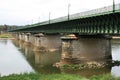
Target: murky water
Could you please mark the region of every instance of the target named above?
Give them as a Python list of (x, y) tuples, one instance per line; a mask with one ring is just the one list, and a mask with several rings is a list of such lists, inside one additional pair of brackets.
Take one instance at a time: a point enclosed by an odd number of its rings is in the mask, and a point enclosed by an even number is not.
[[(58, 51), (48, 52), (37, 52), (33, 51), (33, 47), (32, 46), (27, 44), (20, 41), (13, 40), (1, 39), (0, 42), (0, 73), (2, 76), (16, 73), (16, 74), (28, 72), (38, 72), (46, 74), (49, 73), (59, 73), (63, 72), (67, 73), (80, 75), (84, 76), (88, 76), (101, 74), (106, 73), (111, 73), (111, 74), (116, 76), (120, 76), (120, 66), (115, 66), (110, 68), (96, 69), (95, 70), (89, 69), (87, 71), (87, 69), (80, 71), (77, 70), (76, 72), (75, 70), (73, 71), (60, 69), (58, 68), (52, 67), (53, 64), (60, 61), (61, 57), (61, 54), (59, 50)], [(112, 46), (112, 56), (113, 60), (119, 60), (120, 62), (120, 41), (113, 41)]]
[[(120, 61), (120, 40), (113, 40), (112, 43), (112, 58), (113, 60), (117, 60)], [(114, 66), (113, 68), (112, 66), (111, 73), (116, 76), (120, 76), (120, 66)]]
[(34, 70), (27, 60), (26, 60), (25, 56), (23, 56), (21, 52), (20, 53), (19, 48), (14, 45), (11, 40), (1, 39), (0, 42), (0, 72), (1, 76), (6, 75), (17, 73), (32, 72), (34, 72)]

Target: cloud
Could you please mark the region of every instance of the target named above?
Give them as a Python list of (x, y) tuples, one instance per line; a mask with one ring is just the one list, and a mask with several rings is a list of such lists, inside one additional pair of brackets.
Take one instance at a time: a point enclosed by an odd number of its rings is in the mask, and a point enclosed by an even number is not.
[[(1, 10), (0, 15), (0, 24), (13, 24), (20, 25), (31, 24), (33, 22), (43, 21), (48, 20), (49, 16), (49, 12), (51, 12), (51, 19), (63, 16), (66, 16), (68, 13), (68, 4), (69, 2), (71, 6), (70, 7), (70, 14), (72, 14), (85, 11), (98, 8), (110, 5), (112, 5), (112, 0), (0, 0), (0, 12)], [(116, 3), (120, 2), (120, 0), (115, 0)]]

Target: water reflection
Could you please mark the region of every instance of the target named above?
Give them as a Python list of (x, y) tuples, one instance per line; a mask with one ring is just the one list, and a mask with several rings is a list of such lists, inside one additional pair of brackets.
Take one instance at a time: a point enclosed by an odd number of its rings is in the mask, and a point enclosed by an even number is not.
[[(120, 61), (120, 40), (112, 40), (112, 58), (113, 60), (117, 60)], [(120, 77), (120, 66), (113, 66), (111, 72), (112, 74), (118, 77), (119, 75)]]
[(60, 54), (57, 52), (48, 52), (40, 51), (42, 52), (37, 52), (33, 53), (35, 54), (35, 66), (38, 72), (39, 71), (41, 73), (60, 73), (60, 70), (59, 69), (52, 66), (52, 65), (60, 60)]
[(115, 60), (119, 60), (120, 62), (120, 56), (119, 58), (120, 52), (120, 41), (118, 42), (119, 41), (115, 42), (115, 39), (112, 45), (112, 59)]
[(7, 44), (7, 40), (5, 39), (1, 39), (0, 42), (0, 44), (5, 44), (6, 45)]
[[(32, 72), (39, 72), (44, 74), (53, 73), (59, 73), (63, 72), (66, 73), (75, 74), (87, 77), (94, 75), (104, 74), (106, 73), (110, 73), (116, 76), (120, 76), (119, 70), (120, 72), (120, 66), (115, 66), (111, 68), (112, 67), (106, 68), (96, 69), (92, 69), (76, 70), (69, 70), (56, 68), (52, 66), (55, 63), (60, 61), (61, 59), (61, 54), (59, 50), (57, 51), (50, 51), (52, 52), (46, 51), (41, 51), (37, 52), (33, 51), (33, 46), (32, 46), (29, 44), (27, 44), (24, 42), (19, 41), (15, 40), (10, 40), (4, 39), (6, 40), (0, 40), (0, 71), (1, 75), (6, 75), (15, 73)], [(120, 41), (115, 42), (115, 40), (112, 44), (112, 56), (113, 60), (120, 60)]]
[[(63, 72), (66, 73), (75, 74), (87, 77), (89, 77), (93, 75), (105, 74), (110, 73), (116, 76), (120, 76), (119, 70), (120, 68), (119, 66), (109, 67), (97, 69), (91, 69), (77, 70), (73, 70), (59, 69), (51, 66), (55, 63), (60, 61), (61, 59), (60, 51), (49, 52), (43, 51), (35, 52), (33, 51), (33, 47), (30, 45), (25, 44), (24, 42), (18, 41), (14, 41), (14, 43), (19, 49), (20, 47), (20, 50), (26, 58), (27, 60), (34, 69), (36, 71), (42, 73), (59, 73)], [(120, 44), (115, 42), (112, 42), (112, 56), (113, 60), (120, 60), (119, 56)], [(118, 40), (117, 42), (119, 42)]]
[(44, 73), (48, 73), (46, 74), (51, 73), (60, 73), (60, 69), (56, 68), (52, 66), (53, 64), (60, 61), (60, 55), (61, 57), (60, 52), (59, 50), (55, 51), (50, 51), (52, 52), (48, 51), (34, 51), (33, 46), (29, 44), (27, 44), (25, 43), (20, 41), (14, 40), (13, 43), (20, 48), (20, 51), (24, 53), (23, 54), (26, 58), (27, 60), (30, 64), (35, 70), (37, 72)]
[(11, 40), (3, 39), (5, 40), (0, 40), (0, 65), (1, 63), (0, 68), (0, 72), (1, 76), (6, 75), (17, 73), (31, 72), (35, 72), (34, 71), (27, 61), (25, 60), (24, 56), (22, 56), (20, 51), (13, 45)]

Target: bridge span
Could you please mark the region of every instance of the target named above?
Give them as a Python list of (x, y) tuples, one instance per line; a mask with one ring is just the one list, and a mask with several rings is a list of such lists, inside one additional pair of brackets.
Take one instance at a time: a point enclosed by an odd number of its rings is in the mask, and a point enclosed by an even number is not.
[(46, 21), (34, 24), (28, 25), (26, 25), (22, 27), (20, 27), (16, 29), (10, 30), (12, 32), (29, 32), (33, 33), (37, 32), (42, 33), (70, 33), (87, 34), (107, 34), (116, 35), (120, 33), (120, 4), (116, 4), (115, 6), (115, 10), (113, 10), (113, 6), (110, 6), (106, 7), (93, 10), (80, 13), (77, 13), (69, 16), (69, 20), (68, 21), (68, 16), (62, 17), (48, 21)]
[(109, 36), (118, 35), (116, 36), (120, 35), (120, 4), (116, 4), (113, 9), (113, 6), (110, 6), (102, 8), (89, 11), (81, 13), (74, 14), (69, 16), (69, 20), (67, 16), (55, 19), (48, 21), (43, 22), (30, 25), (26, 25), (26, 26), (10, 30), (10, 32), (12, 32), (16, 38), (26, 42), (31, 43), (36, 46), (34, 49), (34, 51), (48, 51), (53, 52), (61, 50), (61, 61), (65, 63), (79, 63), (77, 64), (84, 63), (91, 63), (106, 64), (112, 60), (111, 53), (111, 37)]

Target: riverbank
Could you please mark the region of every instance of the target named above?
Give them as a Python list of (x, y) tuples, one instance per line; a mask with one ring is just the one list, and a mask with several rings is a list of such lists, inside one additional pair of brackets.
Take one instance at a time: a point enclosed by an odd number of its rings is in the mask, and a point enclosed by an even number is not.
[(115, 77), (111, 75), (107, 74), (105, 75), (93, 76), (88, 79), (86, 78), (75, 75), (65, 74), (42, 74), (36, 73), (33, 73), (29, 74), (18, 74), (20, 75), (15, 74), (7, 76), (1, 77), (0, 76), (0, 80), (22, 80), (20, 79), (25, 80), (120, 80), (120, 77)]
[(0, 34), (0, 39), (7, 39), (5, 38), (13, 39), (13, 36), (10, 34), (6, 33), (4, 34)]

